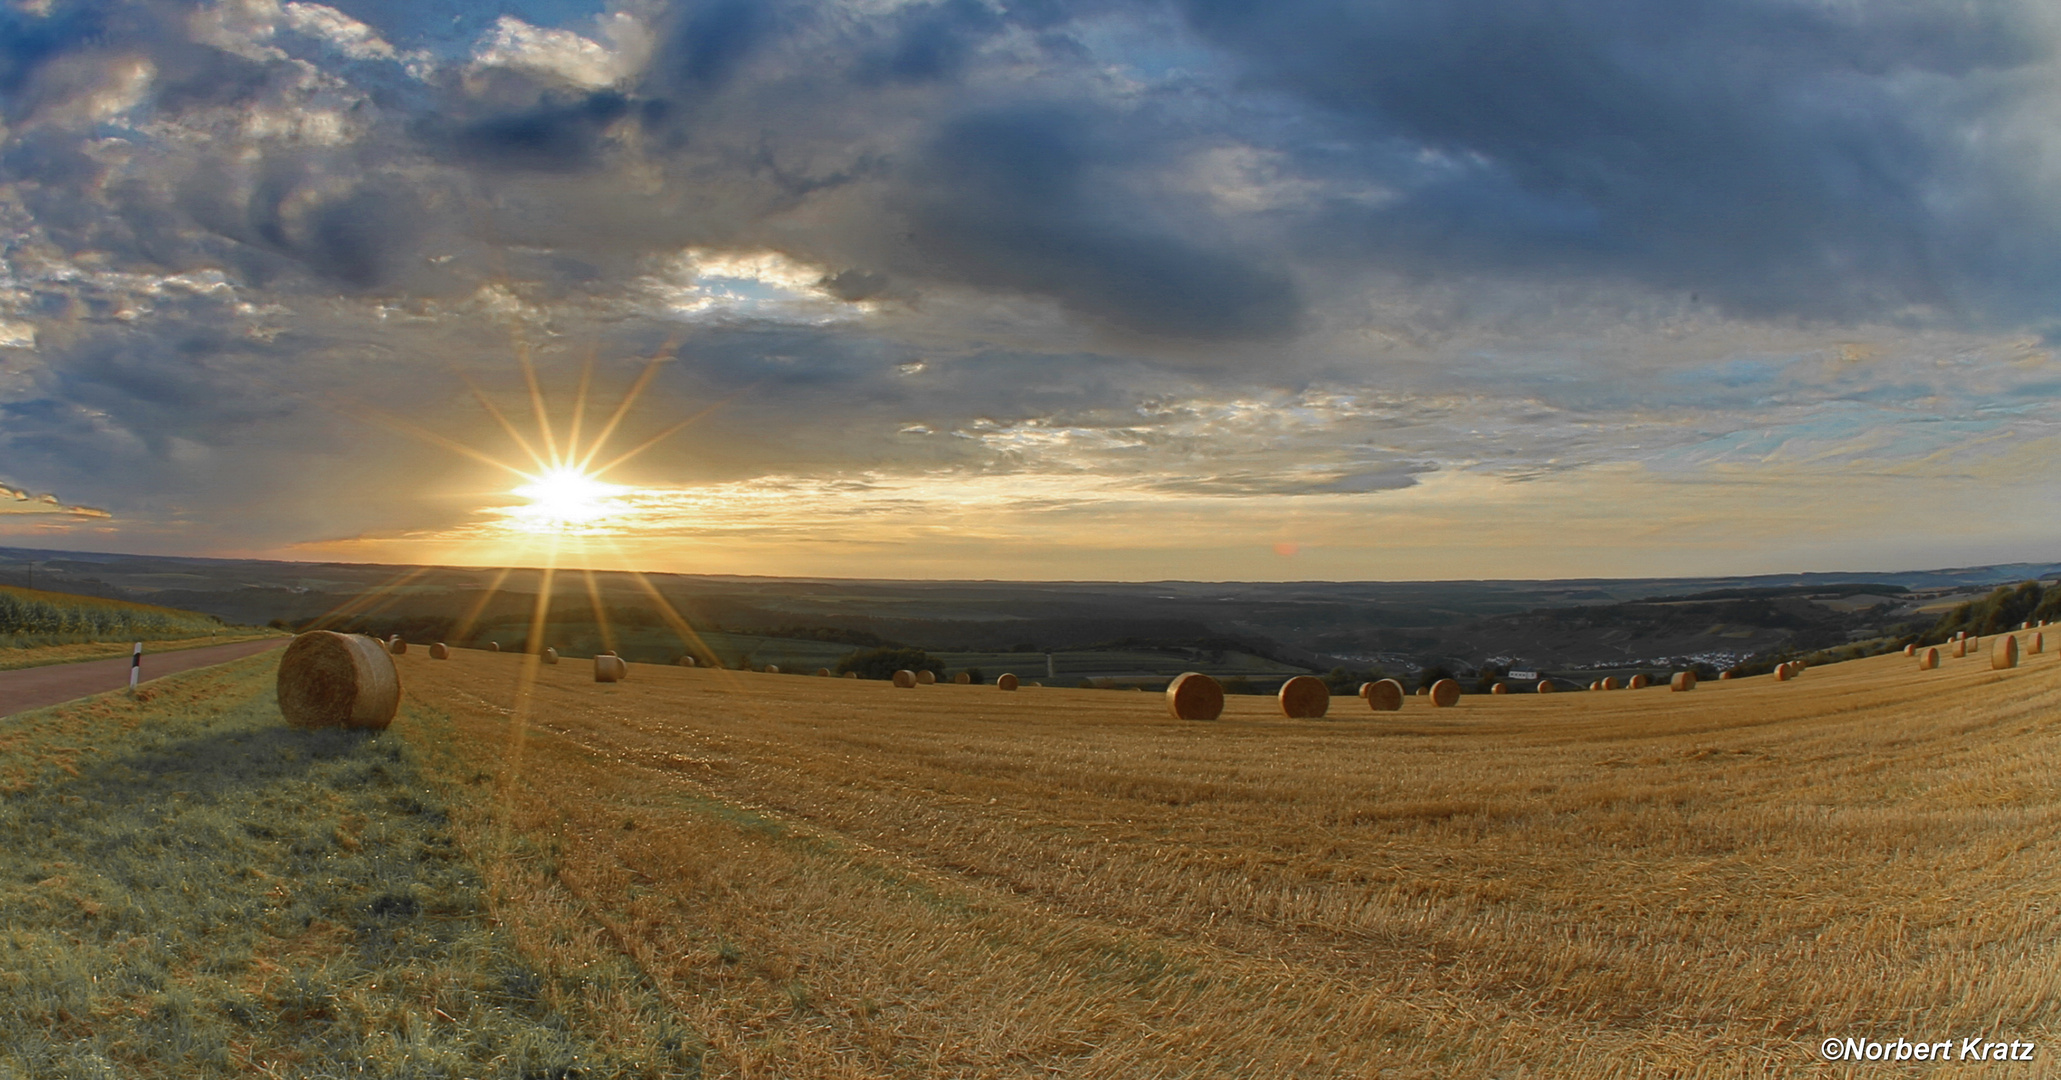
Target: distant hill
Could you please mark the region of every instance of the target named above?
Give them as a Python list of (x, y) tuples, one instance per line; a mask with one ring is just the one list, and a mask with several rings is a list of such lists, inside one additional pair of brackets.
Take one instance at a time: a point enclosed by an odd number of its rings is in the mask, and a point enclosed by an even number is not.
[[(1168, 649), (1199, 657), (1227, 651), (1312, 670), (1501, 665), (1584, 666), (1694, 656), (1716, 665), (1781, 649), (1815, 650), (1904, 628), (1928, 628), (1957, 603), (1979, 601), (1997, 586), (2061, 578), (2061, 563), (2030, 563), (1885, 573), (1810, 573), (1727, 577), (1435, 582), (1058, 582), (914, 581), (649, 574), (642, 579), (696, 631), (816, 642), (841, 648), (882, 641), (940, 653)], [(45, 590), (167, 605), (246, 623), (303, 626), (317, 621), (437, 641), (488, 625), (499, 639), (526, 627), (542, 579), (538, 570), (511, 571), (490, 596), (499, 570), (347, 564), (187, 558), (0, 548), (0, 582), (34, 583)], [(633, 574), (597, 572), (594, 583), (611, 622), (636, 628), (656, 648), (677, 638), (661, 605)], [(585, 578), (561, 574), (553, 601), (554, 623), (593, 618)]]

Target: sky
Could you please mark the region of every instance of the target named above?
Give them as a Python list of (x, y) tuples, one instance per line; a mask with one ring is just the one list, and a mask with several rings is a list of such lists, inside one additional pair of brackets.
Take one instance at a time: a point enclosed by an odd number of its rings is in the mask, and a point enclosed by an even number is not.
[[(1341, 580), (1664, 576), (1907, 569), (2060, 558), (2061, 14), (2042, 2), (1801, 0), (843, 0), (336, 0), (0, 0), (0, 544), (99, 551), (477, 565), (564, 563), (695, 573), (911, 578)], [(572, 495), (540, 472), (612, 468)]]

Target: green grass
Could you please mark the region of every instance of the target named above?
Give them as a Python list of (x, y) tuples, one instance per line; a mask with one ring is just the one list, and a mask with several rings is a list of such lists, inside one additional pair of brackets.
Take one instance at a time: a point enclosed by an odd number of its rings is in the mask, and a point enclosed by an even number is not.
[(195, 637), (225, 626), (217, 617), (178, 609), (92, 597), (0, 585), (0, 646), (27, 648), (114, 640), (145, 641)]
[(275, 656), (164, 678), (136, 702), (119, 693), (21, 715), (0, 726), (0, 978), (0, 1077), (363, 1077), (539, 1078), (696, 1075), (699, 1043), (654, 1015), (637, 1045), (603, 1044), (584, 1027), (581, 1003), (601, 994), (618, 1001), (653, 997), (632, 964), (603, 961), (580, 973), (541, 975), (489, 916), (482, 864), (458, 844), (448, 805), (407, 735), (421, 718), (405, 716), (387, 733), (291, 730), (282, 724), (271, 694)]

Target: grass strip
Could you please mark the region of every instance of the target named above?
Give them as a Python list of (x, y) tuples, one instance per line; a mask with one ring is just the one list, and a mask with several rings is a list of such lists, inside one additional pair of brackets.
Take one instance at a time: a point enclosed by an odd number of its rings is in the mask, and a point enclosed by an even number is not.
[[(515, 934), (488, 918), (482, 870), (456, 841), (442, 787), (425, 778), (406, 714), (390, 732), (297, 731), (283, 726), (271, 696), (275, 657), (257, 657), (163, 679), (133, 701), (121, 692), (23, 715), (0, 728), (0, 1074), (0, 1078), (281, 1076), (562, 1080), (696, 1075), (700, 1045), (654, 1008), (635, 1008), (644, 992), (634, 967), (599, 956), (577, 971), (541, 971), (523, 955)], [(596, 1040), (583, 1025), (584, 1003), (599, 994), (645, 1019), (634, 1040)]]

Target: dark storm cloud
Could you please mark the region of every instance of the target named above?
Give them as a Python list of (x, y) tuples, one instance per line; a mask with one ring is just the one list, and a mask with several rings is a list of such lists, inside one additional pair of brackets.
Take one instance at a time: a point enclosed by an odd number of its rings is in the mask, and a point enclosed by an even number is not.
[(1004, 21), (978, 0), (946, 0), (940, 3), (916, 5), (900, 10), (881, 29), (890, 41), (863, 54), (858, 73), (863, 82), (930, 82), (958, 76), (971, 58), (979, 42), (999, 29)]
[(484, 118), (440, 131), (434, 128), (425, 134), (431, 142), (445, 141), (468, 162), (494, 168), (551, 172), (577, 172), (598, 166), (605, 135), (631, 113), (631, 103), (623, 94), (605, 90), (570, 101), (551, 99), (529, 109)]
[(1170, 231), (1140, 227), (1144, 209), (1111, 192), (1098, 191), (1093, 175), (1097, 167), (1122, 169), (1134, 151), (1100, 115), (1063, 107), (1017, 106), (959, 118), (926, 149), (917, 193), (909, 197), (914, 240), (946, 269), (978, 284), (1051, 296), (1080, 313), (1130, 331), (1175, 337), (1244, 339), (1281, 337), (1292, 331), (1299, 311), (1295, 289), (1286, 277), (1258, 265), (1252, 255), (1212, 248)]
[(1751, 312), (1863, 317), (1910, 303), (1944, 305), (1985, 298), (2012, 307), (2057, 283), (2052, 257), (2031, 254), (2013, 267), (2028, 288), (2014, 295), (1985, 279), (1999, 267), (1964, 236), (1998, 239), (2022, 227), (2022, 202), (1956, 212), (1955, 203), (1994, 201), (2010, 184), (1966, 137), (2028, 100), (2010, 73), (2051, 58), (2047, 34), (2028, 8), (2002, 3), (1840, 7), (1708, 0), (1386, 2), (1183, 0), (1190, 22), (1214, 45), (1243, 59), (1257, 76), (1318, 106), (1356, 130), (1363, 149), (1438, 155), (1418, 173), (1387, 166), (1404, 197), (1375, 211), (1341, 211), (1322, 231), (1373, 258), (1420, 267), (1491, 271), (1542, 266), (1630, 276), (1668, 288), (1699, 289)]

